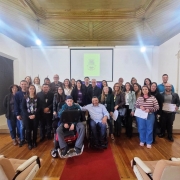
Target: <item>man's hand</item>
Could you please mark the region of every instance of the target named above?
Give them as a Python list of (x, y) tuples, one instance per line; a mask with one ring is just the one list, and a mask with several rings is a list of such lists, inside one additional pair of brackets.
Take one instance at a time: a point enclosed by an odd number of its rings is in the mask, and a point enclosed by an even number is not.
[(71, 124), (69, 131), (74, 130), (74, 124)]
[(18, 118), (16, 119), (21, 120), (21, 116), (20, 115), (16, 117)]
[(44, 113), (48, 113), (49, 112), (49, 108), (44, 108)]
[(104, 118), (103, 116), (102, 123), (105, 124), (107, 123), (107, 116), (105, 116)]
[(58, 114), (54, 111), (53, 114), (54, 115)]
[(66, 129), (70, 127), (69, 126), (66, 122), (64, 125), (64, 129), (65, 127)]
[(140, 106), (140, 109), (144, 111), (145, 111), (145, 108), (142, 106)]
[(35, 115), (30, 115), (29, 118), (31, 119), (35, 119)]

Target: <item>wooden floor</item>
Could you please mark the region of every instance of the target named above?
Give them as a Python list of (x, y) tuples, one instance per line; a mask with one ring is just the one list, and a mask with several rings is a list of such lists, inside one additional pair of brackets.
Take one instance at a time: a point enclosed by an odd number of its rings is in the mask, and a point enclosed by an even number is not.
[[(174, 157), (180, 157), (180, 134), (174, 134), (174, 143), (170, 142), (166, 139), (162, 139), (158, 138), (156, 142), (150, 150), (145, 147), (139, 147), (139, 139), (136, 133), (132, 139), (127, 139), (123, 133), (120, 137), (113, 141), (109, 138), (109, 142), (111, 146), (120, 176), (122, 180), (132, 180), (136, 179), (132, 170), (130, 166), (130, 160), (135, 156), (137, 156), (144, 160), (151, 160), (168, 159), (173, 156)], [(63, 170), (66, 160), (58, 158), (54, 159), (51, 157), (50, 152), (53, 147), (53, 140), (48, 140), (42, 143), (39, 143), (37, 148), (28, 151), (27, 144), (20, 148), (17, 146), (13, 146), (9, 134), (0, 134), (0, 154), (2, 154), (9, 158), (27, 159), (33, 155), (38, 155), (42, 160), (42, 166), (36, 175), (35, 180), (41, 180), (39, 179), (50, 180), (58, 180)]]

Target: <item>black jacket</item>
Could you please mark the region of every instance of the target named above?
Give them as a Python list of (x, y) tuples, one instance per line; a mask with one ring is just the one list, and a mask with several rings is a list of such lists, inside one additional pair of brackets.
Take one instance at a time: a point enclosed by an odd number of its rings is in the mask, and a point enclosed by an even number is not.
[(157, 99), (159, 106), (159, 110), (157, 112), (158, 115), (161, 115), (162, 111), (163, 102), (163, 98), (161, 94), (158, 92), (155, 93), (151, 92), (151, 96), (152, 95)]
[(53, 113), (54, 111), (57, 112), (62, 108), (62, 106), (65, 104), (66, 94), (63, 99), (59, 100), (58, 97), (58, 93), (56, 93), (54, 94), (53, 103)]
[(108, 94), (106, 100), (106, 101), (101, 102), (101, 96), (99, 96), (99, 102), (104, 105), (106, 104), (108, 106), (105, 106), (108, 112), (111, 113), (109, 112), (114, 112), (114, 95), (110, 94)]
[[(71, 93), (72, 98), (73, 96), (73, 100), (76, 104), (77, 103), (78, 97), (78, 90), (75, 86), (75, 89), (74, 87)], [(86, 97), (85, 90), (84, 88), (81, 89), (82, 97), (82, 103), (79, 105), (83, 106), (86, 105), (86, 99), (85, 95)]]
[(85, 105), (90, 104), (92, 103), (92, 99), (87, 95), (90, 88), (91, 90), (92, 86), (90, 83), (89, 86), (87, 86), (83, 85), (83, 87), (85, 91), (86, 96), (85, 97)]
[[(178, 94), (176, 93), (171, 92), (172, 98), (171, 104), (176, 104), (177, 107), (179, 107), (180, 103)], [(164, 92), (161, 94), (163, 99), (162, 98), (162, 103), (164, 103), (164, 98), (165, 92)]]
[(119, 106), (118, 109), (123, 108), (125, 104), (125, 93), (123, 92), (119, 93), (121, 94), (116, 95), (115, 100), (115, 106), (118, 105)]
[(50, 85), (50, 91), (53, 93), (57, 93), (57, 87), (58, 87), (62, 87), (63, 89), (63, 83), (59, 81), (58, 82), (57, 86), (56, 86), (54, 82), (53, 81)]
[(40, 108), (40, 113), (43, 113), (44, 112), (44, 108), (49, 108), (52, 114), (53, 108), (53, 102), (54, 94), (51, 92), (46, 93), (48, 94), (44, 94), (43, 90), (42, 92), (37, 93), (37, 96), (39, 100)]
[(12, 96), (14, 100), (13, 94), (11, 93), (7, 95), (6, 95), (3, 102), (3, 106), (4, 106), (6, 111), (5, 114), (6, 118), (9, 119), (10, 119), (12, 114), (11, 115), (11, 111), (10, 107), (11, 109), (10, 104), (10, 103)]
[(91, 88), (88, 89), (87, 94), (89, 101), (91, 101), (91, 102), (88, 103), (91, 104), (92, 103), (92, 97), (94, 96), (99, 97), (101, 94), (101, 89), (98, 87), (96, 85), (94, 89), (91, 85)]

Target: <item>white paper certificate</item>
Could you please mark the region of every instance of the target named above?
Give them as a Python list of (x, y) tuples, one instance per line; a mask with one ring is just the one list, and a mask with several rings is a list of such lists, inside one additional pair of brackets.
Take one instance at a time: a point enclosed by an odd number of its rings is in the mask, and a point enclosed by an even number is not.
[(164, 103), (163, 102), (163, 106), (162, 110), (164, 111), (175, 112), (176, 104)]
[(139, 117), (143, 119), (147, 119), (148, 113), (144, 111), (140, 110), (142, 109), (136, 108), (134, 116), (135, 116)]
[(116, 122), (118, 115), (118, 111), (116, 109), (113, 114), (113, 118), (112, 116), (113, 120), (115, 120)]

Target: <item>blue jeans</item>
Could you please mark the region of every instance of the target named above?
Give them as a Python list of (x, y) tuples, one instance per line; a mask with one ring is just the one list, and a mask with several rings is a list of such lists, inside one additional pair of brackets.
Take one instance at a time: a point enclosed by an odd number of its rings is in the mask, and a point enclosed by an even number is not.
[(19, 121), (20, 129), (20, 140), (23, 141), (25, 140), (25, 129), (23, 120), (17, 120)]
[[(99, 121), (96, 125), (96, 122), (94, 120), (90, 120), (90, 125), (92, 133), (94, 138), (95, 144), (98, 144), (99, 140), (101, 144), (103, 144), (106, 136), (106, 124), (100, 123)], [(100, 131), (100, 136), (98, 139), (97, 129), (101, 130)]]
[(16, 135), (19, 139), (20, 135), (20, 130), (18, 122), (18, 120), (17, 120), (15, 115), (11, 115), (13, 116), (9, 118), (11, 119), (7, 119), (7, 123), (10, 133), (12, 139), (16, 139)]
[(155, 116), (153, 112), (152, 114), (148, 114), (147, 120), (145, 119), (139, 118), (139, 117), (137, 118), (138, 122), (138, 129), (139, 133), (140, 141), (141, 142), (148, 144), (152, 144), (153, 140), (153, 129), (155, 118)]

